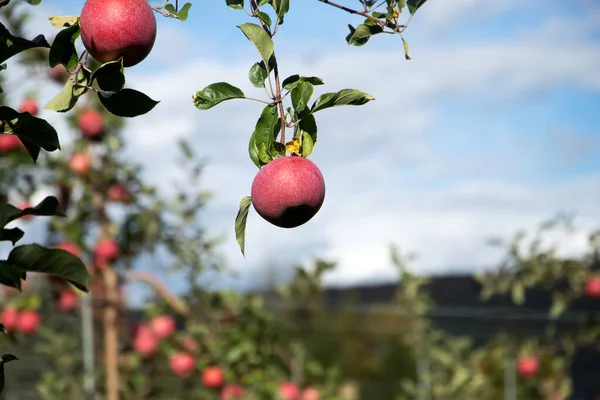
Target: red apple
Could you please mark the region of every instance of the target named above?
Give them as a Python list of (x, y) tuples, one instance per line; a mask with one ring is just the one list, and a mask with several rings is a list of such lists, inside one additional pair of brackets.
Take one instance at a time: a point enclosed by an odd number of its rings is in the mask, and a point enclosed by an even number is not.
[(151, 331), (148, 326), (144, 325), (140, 325), (138, 328), (134, 338), (133, 345), (135, 352), (141, 355), (150, 355), (154, 353), (158, 347), (158, 340)]
[(198, 344), (192, 337), (188, 336), (179, 341), (179, 343), (181, 347), (182, 348), (188, 352), (195, 352), (198, 348)]
[(17, 135), (11, 134), (6, 134), (0, 133), (0, 154), (7, 154), (13, 151), (20, 149), (24, 147)]
[(87, 153), (76, 153), (71, 156), (68, 165), (70, 170), (74, 173), (78, 175), (87, 175), (90, 170), (92, 165), (92, 161), (90, 157)]
[(65, 83), (69, 76), (69, 74), (61, 63), (52, 68), (48, 71), (48, 76), (51, 80), (61, 84)]
[(224, 375), (222, 371), (218, 366), (212, 366), (207, 368), (202, 372), (201, 379), (202, 383), (205, 387), (212, 388), (216, 388), (222, 386), (224, 382)]
[(301, 399), (304, 400), (320, 400), (320, 394), (318, 390), (314, 388), (306, 388), (303, 390)]
[(195, 369), (196, 365), (195, 359), (191, 354), (187, 353), (177, 353), (172, 355), (170, 359), (170, 367), (173, 372), (178, 376), (182, 378), (189, 378), (193, 373)]
[(303, 224), (310, 220), (319, 210), (324, 202), (325, 192), (325, 184), (322, 174), (313, 162), (305, 158), (297, 156), (284, 156), (273, 160), (259, 170), (253, 181), (251, 190), (252, 204), (259, 215), (266, 220), (276, 226), (286, 228), (292, 228)]
[(75, 243), (67, 241), (66, 242), (62, 242), (57, 245), (56, 248), (59, 249), (65, 250), (78, 257), (80, 256), (80, 251), (79, 247)]
[(80, 17), (81, 36), (84, 45), (91, 56), (101, 63), (115, 61), (122, 57), (124, 67), (129, 67), (138, 64), (148, 56), (154, 46), (157, 30), (157, 25), (153, 10), (146, 0), (87, 0), (83, 7)]
[(170, 316), (166, 315), (162, 315), (152, 319), (150, 322), (150, 328), (156, 337), (160, 339), (165, 339), (171, 336), (175, 331), (175, 323), (174, 319)]
[(32, 310), (24, 310), (20, 315), (18, 321), (18, 330), (25, 334), (32, 334), (36, 332), (39, 327), (40, 323), (40, 316), (36, 311)]
[(519, 359), (517, 365), (517, 371), (519, 375), (526, 379), (529, 379), (533, 377), (538, 373), (539, 367), (539, 362), (536, 357), (530, 356), (526, 356)]
[(297, 386), (294, 384), (290, 382), (285, 382), (279, 386), (279, 388), (278, 392), (280, 396), (283, 400), (298, 400), (300, 396), (300, 392)]
[(1, 322), (9, 332), (10, 331), (18, 327), (19, 315), (16, 309), (10, 307), (6, 307), (3, 311), (1, 317)]
[(108, 191), (108, 197), (111, 201), (118, 202), (126, 202), (130, 199), (130, 195), (128, 191), (126, 186), (122, 184), (114, 184), (109, 186)]
[(81, 113), (78, 119), (78, 126), (84, 136), (89, 138), (93, 138), (97, 137), (103, 133), (104, 129), (104, 118), (100, 112), (94, 109), (87, 109)]
[(67, 312), (72, 311), (75, 307), (77, 303), (78, 299), (77, 295), (70, 289), (66, 289), (61, 292), (59, 297), (57, 307), (59, 311), (63, 312)]
[(600, 298), (600, 276), (592, 276), (586, 283), (584, 291), (587, 297), (591, 298), (596, 299)]
[(33, 116), (36, 116), (39, 112), (39, 108), (36, 100), (32, 98), (26, 98), (21, 105), (18, 111), (21, 113), (28, 112)]
[(95, 249), (95, 255), (99, 261), (110, 262), (115, 260), (119, 256), (120, 252), (119, 246), (117, 242), (111, 239), (103, 239), (98, 242)]
[(238, 385), (233, 384), (229, 384), (224, 386), (221, 393), (220, 400), (231, 400), (242, 399), (244, 394), (244, 391), (242, 387)]
[[(27, 208), (31, 208), (32, 206), (31, 202), (25, 201), (21, 203), (18, 206), (19, 209), (23, 210)], [(26, 215), (20, 218), (22, 220), (29, 220), (33, 218), (33, 215)]]

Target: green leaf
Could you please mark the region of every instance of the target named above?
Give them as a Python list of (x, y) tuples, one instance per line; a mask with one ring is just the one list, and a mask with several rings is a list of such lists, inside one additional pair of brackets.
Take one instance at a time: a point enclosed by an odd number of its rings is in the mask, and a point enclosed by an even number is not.
[(98, 98), (108, 111), (117, 116), (122, 117), (134, 117), (145, 114), (153, 109), (159, 102), (152, 99), (144, 93), (131, 89), (123, 89), (115, 93), (107, 95), (98, 92)]
[(23, 271), (16, 266), (5, 260), (0, 260), (0, 284), (14, 288), (20, 291), (21, 289), (21, 283), (23, 276)]
[(6, 225), (10, 222), (27, 215), (42, 216), (54, 216), (67, 217), (60, 206), (60, 204), (56, 197), (48, 196), (36, 206), (31, 208), (26, 208), (22, 210), (10, 204), (4, 203), (0, 204), (0, 226), (4, 227)]
[(513, 302), (517, 305), (522, 305), (525, 301), (525, 289), (523, 284), (519, 282), (515, 282), (512, 287), (511, 292), (511, 294)]
[(335, 93), (326, 93), (320, 96), (310, 108), (313, 113), (330, 107), (345, 105), (362, 105), (374, 99), (371, 95), (354, 89), (343, 89)]
[(289, 11), (289, 0), (273, 0), (271, 3), (278, 17), (279, 22), (280, 26), (282, 23), (283, 25), (284, 17)]
[(243, 10), (244, 6), (244, 0), (226, 0), (226, 5), (231, 8), (237, 10)]
[(69, 27), (79, 23), (79, 16), (77, 15), (73, 15), (71, 16), (52, 16), (48, 17), (52, 26), (56, 28), (60, 29), (64, 27)]
[(197, 92), (193, 96), (193, 101), (196, 107), (201, 110), (207, 110), (215, 106), (224, 101), (234, 99), (242, 99), (246, 97), (240, 89), (225, 82), (217, 82), (219, 83), (214, 83)]
[(12, 228), (10, 229), (4, 229), (0, 230), (0, 241), (10, 241), (13, 245), (14, 246), (24, 235), (24, 233), (21, 229), (17, 228)]
[(297, 75), (292, 75), (286, 78), (282, 83), (282, 87), (287, 90), (291, 91), (299, 84), (302, 82), (308, 82), (314, 86), (323, 85), (324, 81), (320, 78), (312, 76), (312, 77), (301, 76), (296, 74)]
[(405, 59), (407, 60), (411, 60), (411, 58), (409, 54), (409, 46), (407, 41), (402, 37), (401, 37), (403, 44), (405, 55)]
[(239, 210), (235, 220), (235, 228), (236, 240), (240, 247), (241, 252), (245, 257), (245, 232), (248, 214), (250, 208), (251, 202), (251, 196), (246, 196), (241, 200)]
[(272, 144), (280, 129), (280, 121), (276, 105), (267, 105), (263, 110), (260, 117), (257, 122), (249, 143), (249, 154), (252, 161), (260, 168), (272, 159), (271, 152)]
[(57, 132), (47, 121), (33, 116), (28, 113), (19, 113), (9, 107), (4, 106), (0, 106), (0, 118), (3, 122), (2, 125), (6, 133), (12, 133), (18, 135), (34, 162), (36, 161), (40, 151), (40, 147), (49, 152), (54, 151), (60, 148)]
[[(5, 364), (11, 361), (17, 360), (19, 359), (15, 356), (11, 354), (5, 354), (1, 357), (0, 362), (0, 392), (1, 394), (5, 386), (5, 377), (4, 364)], [(29, 0), (28, 1), (32, 2), (35, 0)], [(37, 2), (38, 5), (41, 0)]]
[(268, 63), (268, 61), (274, 52), (274, 44), (271, 37), (269, 35), (262, 27), (256, 24), (250, 23), (245, 23), (237, 26), (244, 34), (254, 45), (257, 49), (262, 58), (265, 63)]
[(108, 62), (100, 66), (91, 76), (91, 80), (96, 82), (98, 86), (102, 91), (111, 92), (117, 92), (124, 88), (125, 81), (124, 69), (122, 59), (121, 57), (118, 61)]
[(260, 88), (265, 88), (265, 80), (267, 79), (270, 72), (273, 71), (276, 61), (274, 56), (270, 57), (268, 67), (269, 71), (267, 71), (264, 61), (257, 62), (250, 68), (249, 75), (249, 80), (255, 87)]
[(42, 47), (49, 48), (50, 46), (43, 35), (38, 35), (32, 41), (22, 38), (13, 36), (1, 22), (0, 25), (0, 63), (2, 63), (13, 56), (21, 52), (29, 49)]
[(191, 9), (192, 5), (191, 3), (185, 3), (181, 9), (177, 10), (174, 8), (176, 7), (171, 4), (167, 4), (165, 7), (165, 11), (166, 10), (176, 17), (182, 22), (185, 22), (188, 18), (189, 10)]
[(553, 294), (553, 299), (550, 311), (550, 318), (554, 319), (561, 315), (565, 311), (567, 307), (567, 300), (564, 294), (559, 292)]
[(60, 31), (55, 38), (50, 49), (49, 62), (50, 68), (60, 64), (64, 65), (68, 69), (74, 69), (78, 63), (79, 59), (74, 43), (80, 34), (80, 29), (79, 22), (73, 25)]
[(44, 109), (52, 110), (58, 112), (66, 112), (72, 109), (76, 104), (79, 98), (88, 91), (88, 85), (90, 85), (91, 79), (91, 73), (85, 69), (81, 69), (77, 75), (77, 83), (73, 82), (73, 77), (69, 78), (59, 93), (45, 105)]
[(7, 262), (17, 267), (23, 271), (27, 271), (44, 273), (56, 276), (64, 279), (82, 291), (87, 292), (90, 279), (90, 277), (85, 265), (80, 259), (69, 252), (61, 249), (51, 249), (43, 247), (37, 244), (31, 244), (15, 247), (10, 253)]
[(382, 27), (378, 25), (372, 25), (362, 24), (357, 26), (357, 28), (352, 27), (352, 25), (348, 25), (350, 30), (350, 34), (345, 38), (349, 45), (361, 46), (367, 43), (371, 36), (384, 32)]
[(302, 142), (302, 156), (307, 157), (312, 153), (314, 145), (317, 140), (317, 129), (316, 120), (313, 113), (306, 113), (302, 118), (297, 125), (297, 131), (295, 136), (301, 138)]
[(410, 14), (414, 14), (427, 0), (408, 0), (407, 3)]
[(292, 105), (297, 113), (300, 114), (307, 109), (309, 101), (314, 93), (314, 87), (311, 83), (307, 82), (299, 82), (296, 86), (291, 92)]
[(257, 15), (261, 21), (265, 23), (267, 26), (271, 26), (272, 22), (272, 21), (270, 17), (267, 13), (258, 11)]

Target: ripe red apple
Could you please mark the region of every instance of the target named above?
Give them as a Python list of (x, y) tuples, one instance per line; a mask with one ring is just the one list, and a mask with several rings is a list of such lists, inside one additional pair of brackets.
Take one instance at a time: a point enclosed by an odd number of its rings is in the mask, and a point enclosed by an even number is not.
[[(31, 202), (25, 201), (21, 203), (18, 206), (19, 209), (23, 210), (27, 208), (31, 208), (32, 206)], [(20, 218), (22, 220), (29, 220), (33, 218), (33, 215), (26, 215)]]
[(224, 376), (223, 372), (218, 366), (212, 366), (207, 368), (202, 372), (201, 379), (202, 383), (205, 387), (212, 388), (216, 388), (222, 386), (224, 382)]
[(179, 346), (180, 344), (181, 348), (188, 352), (195, 352), (198, 348), (198, 344), (192, 337), (188, 336), (186, 337), (185, 337), (179, 341)]
[(118, 202), (125, 202), (129, 201), (130, 197), (129, 191), (125, 185), (121, 184), (114, 184), (109, 186), (108, 191), (108, 197), (111, 201)]
[(306, 388), (303, 390), (301, 399), (304, 400), (320, 400), (320, 394), (318, 390), (314, 388)]
[(70, 289), (66, 289), (61, 292), (58, 300), (57, 307), (59, 311), (63, 312), (67, 312), (72, 311), (75, 307), (77, 303), (78, 298), (76, 294)]
[(89, 138), (93, 138), (97, 137), (103, 133), (104, 129), (104, 118), (100, 112), (94, 109), (87, 109), (81, 113), (78, 119), (78, 126), (84, 136)]
[(152, 332), (148, 326), (144, 325), (140, 325), (138, 328), (133, 341), (133, 347), (135, 352), (141, 355), (150, 355), (154, 353), (158, 347), (159, 342)]
[(40, 316), (36, 311), (32, 310), (24, 310), (20, 315), (18, 321), (18, 330), (25, 334), (32, 334), (36, 332), (39, 327), (40, 323)]
[(6, 307), (3, 311), (1, 317), (1, 322), (9, 332), (10, 331), (18, 327), (19, 315), (16, 309), (10, 307)]
[(32, 98), (26, 98), (21, 105), (18, 111), (21, 113), (28, 112), (33, 116), (36, 116), (39, 112), (39, 108), (36, 100)]
[(526, 379), (529, 379), (533, 377), (538, 373), (539, 367), (539, 362), (537, 358), (532, 356), (526, 356), (519, 359), (517, 365), (517, 371), (519, 375)]
[(166, 315), (162, 315), (152, 319), (150, 322), (150, 328), (155, 336), (161, 339), (167, 338), (172, 335), (175, 331), (175, 323), (174, 319), (170, 316)]
[(252, 204), (259, 215), (266, 220), (274, 225), (285, 228), (292, 228), (303, 224), (310, 220), (319, 210), (323, 203), (325, 195), (325, 184), (322, 174), (314, 163), (306, 158), (295, 156), (284, 156), (273, 160), (263, 167), (254, 178), (251, 190)]
[(62, 64), (60, 64), (48, 70), (48, 76), (51, 80), (61, 84), (65, 83), (69, 76), (69, 74), (66, 70)]
[(300, 396), (300, 391), (296, 385), (290, 382), (285, 382), (279, 386), (278, 392), (280, 396), (283, 400), (298, 400)]
[(57, 249), (61, 249), (67, 251), (76, 256), (79, 257), (80, 253), (80, 250), (76, 243), (71, 242), (67, 241), (66, 242), (62, 242), (57, 245), (56, 247)]
[(600, 276), (594, 276), (589, 279), (586, 283), (584, 291), (587, 297), (593, 298), (596, 299), (600, 298)]
[(101, 63), (118, 60), (122, 56), (124, 68), (138, 64), (148, 56), (152, 49), (155, 41), (157, 29), (156, 19), (153, 11), (147, 0), (87, 0), (83, 7), (80, 17), (81, 36), (84, 45), (91, 56)]
[(86, 153), (74, 153), (71, 157), (68, 164), (70, 170), (74, 173), (78, 175), (87, 175), (91, 169), (92, 163), (90, 156)]
[(196, 365), (195, 359), (191, 354), (187, 353), (176, 353), (170, 357), (170, 367), (173, 372), (178, 376), (182, 378), (189, 378), (193, 373), (195, 369)]
[(221, 392), (220, 400), (229, 400), (242, 399), (244, 395), (244, 391), (242, 387), (238, 385), (233, 384), (229, 384), (224, 386)]
[(11, 134), (0, 134), (0, 154), (7, 154), (13, 151), (20, 149), (24, 147), (17, 135)]
[(117, 242), (111, 239), (101, 239), (97, 244), (95, 250), (95, 255), (99, 261), (110, 262), (115, 260), (119, 255), (120, 251), (119, 246)]

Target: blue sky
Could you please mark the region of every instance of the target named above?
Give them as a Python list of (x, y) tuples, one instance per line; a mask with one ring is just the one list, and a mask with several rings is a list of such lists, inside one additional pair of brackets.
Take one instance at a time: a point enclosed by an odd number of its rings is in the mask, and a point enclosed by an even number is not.
[[(585, 250), (585, 230), (597, 228), (600, 217), (596, 199), (600, 196), (600, 47), (600, 3), (594, 0), (562, 1), (429, 0), (416, 15), (405, 35), (411, 47), (412, 62), (404, 60), (400, 38), (384, 35), (375, 38), (365, 47), (350, 47), (344, 42), (348, 23), (357, 24), (362, 20), (314, 0), (292, 0), (291, 10), (274, 41), (283, 74), (319, 75), (326, 83), (317, 93), (352, 87), (371, 93), (377, 100), (361, 107), (326, 110), (318, 119), (320, 134), (312, 159), (320, 166), (328, 185), (324, 207), (312, 221), (298, 229), (281, 231), (252, 214), (248, 222), (247, 257), (243, 259), (236, 246), (232, 228), (239, 200), (248, 193), (256, 170), (247, 157), (247, 141), (261, 108), (258, 104), (231, 101), (209, 111), (197, 111), (190, 100), (192, 93), (215, 81), (227, 81), (240, 87), (250, 95), (263, 96), (247, 82), (247, 70), (259, 57), (235, 25), (249, 21), (245, 14), (228, 9), (223, 1), (195, 1), (187, 23), (159, 18), (159, 36), (151, 56), (143, 63), (127, 70), (128, 84), (162, 101), (152, 113), (130, 122), (124, 136), (140, 151), (130, 155), (146, 167), (147, 177), (168, 191), (168, 181), (176, 175), (174, 138), (188, 137), (200, 155), (210, 159), (204, 182), (216, 196), (202, 217), (213, 234), (228, 234), (222, 249), (229, 266), (242, 274), (235, 287), (246, 286), (270, 264), (284, 271), (293, 263), (306, 263), (315, 255), (339, 261), (339, 266), (327, 279), (329, 284), (344, 285), (393, 279), (396, 272), (390, 267), (388, 245), (392, 242), (421, 255), (414, 268), (427, 273), (481, 269), (499, 261), (499, 252), (483, 246), (487, 235), (509, 235), (520, 228), (530, 228), (561, 210), (576, 210), (582, 231), (559, 242), (565, 252)], [(35, 27), (44, 26), (43, 14), (76, 14), (81, 2), (62, 0), (40, 6)], [(339, 2), (355, 6), (356, 1)], [(42, 32), (54, 33), (52, 26)], [(52, 90), (42, 96), (52, 98)]]

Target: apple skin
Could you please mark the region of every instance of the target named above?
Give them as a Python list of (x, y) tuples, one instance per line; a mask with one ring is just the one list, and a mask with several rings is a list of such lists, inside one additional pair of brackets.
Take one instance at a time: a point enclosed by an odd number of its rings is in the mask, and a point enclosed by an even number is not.
[(325, 183), (321, 172), (313, 162), (305, 158), (297, 156), (284, 156), (273, 160), (259, 170), (253, 181), (251, 190), (252, 204), (259, 215), (272, 224), (284, 228), (293, 228), (308, 222), (319, 210), (324, 202), (325, 192)]
[(32, 310), (24, 310), (20, 315), (18, 321), (18, 330), (23, 333), (27, 335), (35, 333), (39, 327), (40, 323), (40, 316), (36, 311)]
[[(19, 209), (23, 210), (27, 208), (31, 208), (32, 206), (31, 202), (25, 201), (21, 203), (18, 206)], [(27, 220), (31, 220), (33, 217), (33, 215), (26, 215), (20, 218), (20, 219), (25, 221)]]
[(114, 261), (118, 257), (120, 253), (120, 249), (118, 243), (111, 239), (103, 239), (98, 242), (95, 249), (95, 255), (98, 259), (102, 261), (109, 262)]
[(17, 135), (11, 134), (6, 134), (0, 133), (0, 154), (7, 154), (13, 151), (20, 149), (24, 147)]
[(116, 202), (126, 203), (131, 200), (131, 196), (126, 186), (122, 184), (113, 184), (109, 186), (107, 193), (109, 200)]
[(75, 256), (79, 257), (80, 255), (80, 250), (78, 246), (75, 243), (71, 242), (60, 242), (56, 247), (57, 249), (61, 249), (67, 251)]
[(537, 358), (532, 356), (527, 356), (519, 359), (517, 365), (517, 371), (519, 375), (526, 379), (533, 378), (538, 373), (539, 369), (539, 362)]
[(6, 307), (3, 311), (1, 317), (0, 316), (1, 322), (5, 327), (9, 331), (16, 329), (18, 326), (19, 314), (17, 310), (11, 307)]
[(224, 376), (223, 371), (218, 366), (212, 366), (207, 368), (202, 372), (201, 379), (203, 385), (208, 388), (216, 388), (222, 386), (224, 382)]
[(174, 353), (170, 358), (169, 364), (172, 371), (178, 376), (182, 378), (188, 378), (192, 376), (194, 372), (196, 366), (196, 362), (194, 358), (191, 354), (187, 353)]
[(283, 400), (298, 400), (300, 396), (300, 391), (296, 385), (290, 382), (285, 382), (279, 386), (278, 392), (280, 396)]
[(71, 157), (68, 163), (68, 167), (75, 174), (83, 176), (88, 174), (91, 168), (92, 164), (91, 159), (89, 155), (85, 153), (74, 153)]
[(78, 298), (76, 294), (70, 289), (64, 289), (60, 294), (57, 305), (57, 309), (62, 312), (67, 312), (72, 311), (75, 307), (77, 303)]
[(165, 339), (171, 336), (175, 331), (175, 323), (174, 319), (170, 316), (166, 315), (162, 315), (156, 317), (151, 320), (149, 325), (154, 335), (160, 339)]
[(23, 101), (18, 111), (21, 113), (28, 112), (33, 116), (36, 116), (39, 112), (39, 108), (36, 100), (31, 98), (28, 98)]
[(589, 279), (586, 283), (584, 291), (587, 297), (595, 299), (599, 299), (600, 297), (600, 276), (594, 276)]
[(50, 68), (48, 72), (48, 78), (53, 81), (57, 83), (64, 84), (69, 77), (70, 75), (62, 64), (59, 64), (54, 67)]
[(147, 0), (87, 0), (82, 9), (80, 17), (81, 36), (84, 46), (91, 56), (103, 64), (123, 57), (123, 67), (131, 67), (141, 62), (150, 54), (155, 42), (157, 30), (157, 22), (153, 11)]
[(301, 400), (320, 400), (320, 394), (318, 390), (314, 388), (306, 388), (303, 390)]
[(244, 391), (242, 387), (238, 385), (233, 384), (229, 384), (224, 386), (221, 392), (220, 400), (231, 400), (242, 399), (244, 395)]
[(150, 356), (155, 352), (158, 347), (158, 338), (156, 338), (148, 326), (144, 325), (140, 325), (137, 330), (133, 341), (133, 345), (134, 351), (138, 354), (145, 356)]
[(91, 138), (96, 138), (100, 136), (104, 131), (104, 118), (100, 112), (94, 109), (87, 109), (81, 113), (77, 121), (78, 127), (82, 133), (84, 137)]

